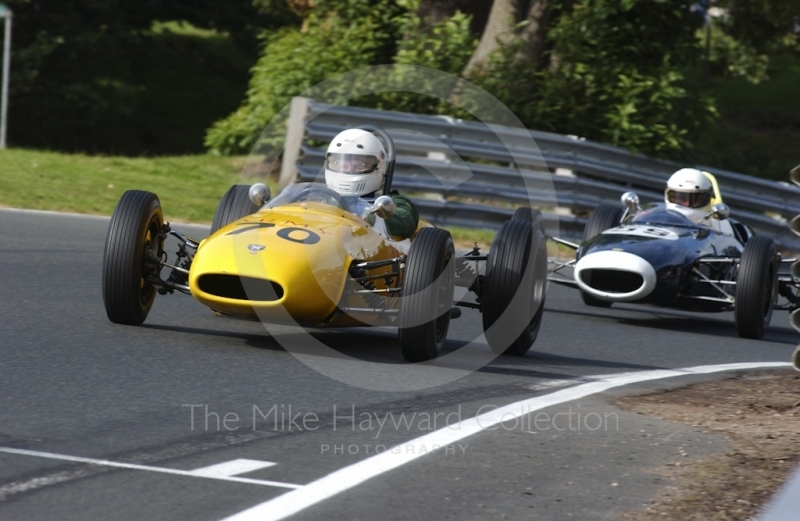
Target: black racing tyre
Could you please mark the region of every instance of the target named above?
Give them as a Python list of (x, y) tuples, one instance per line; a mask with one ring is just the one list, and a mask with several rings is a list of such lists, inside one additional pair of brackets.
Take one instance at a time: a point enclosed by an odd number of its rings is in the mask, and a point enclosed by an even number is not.
[(153, 303), (156, 293), (155, 287), (144, 280), (147, 275), (157, 276), (159, 272), (159, 263), (150, 261), (150, 257), (158, 257), (158, 252), (163, 250), (163, 238), (161, 234), (163, 215), (158, 197), (153, 193), (135, 190), (125, 191), (113, 212), (108, 229), (104, 251), (102, 288), (104, 305), (109, 319), (115, 323), (133, 325), (139, 325), (143, 323)]
[(739, 336), (746, 338), (761, 339), (771, 319), (773, 309), (777, 296), (778, 283), (777, 276), (779, 259), (774, 242), (771, 238), (760, 236), (754, 236), (748, 240), (742, 254), (736, 285), (734, 317)]
[(544, 310), (547, 270), (546, 240), (540, 231), (534, 228), (530, 222), (513, 219), (504, 224), (493, 240), (487, 259), (481, 307), (484, 330), (488, 344), (494, 352), (520, 356), (524, 356), (533, 344), (538, 334)]
[[(624, 211), (619, 207), (615, 205), (603, 203), (596, 208), (587, 221), (583, 235), (583, 243), (593, 238), (606, 230), (619, 225)], [(587, 306), (609, 308), (613, 303), (598, 299), (587, 293), (581, 290), (581, 296), (583, 301)]]
[(403, 357), (410, 362), (421, 362), (436, 358), (445, 343), (450, 321), (453, 302), (455, 278), (454, 245), (449, 232), (438, 228), (422, 228), (417, 234), (413, 241), (406, 260), (401, 292), (399, 336)]
[(589, 217), (583, 233), (583, 241), (585, 242), (606, 230), (619, 225), (624, 211), (618, 206), (604, 203), (599, 205)]
[(543, 217), (540, 211), (536, 209), (532, 209), (528, 207), (520, 207), (515, 210), (515, 212), (511, 218), (511, 220), (520, 220), (532, 223), (534, 230), (538, 230), (545, 236), (546, 236)]
[(233, 185), (225, 194), (222, 198), (218, 206), (213, 219), (211, 227), (211, 234), (215, 233), (219, 229), (235, 221), (258, 211), (259, 207), (251, 202), (249, 195), (250, 185)]

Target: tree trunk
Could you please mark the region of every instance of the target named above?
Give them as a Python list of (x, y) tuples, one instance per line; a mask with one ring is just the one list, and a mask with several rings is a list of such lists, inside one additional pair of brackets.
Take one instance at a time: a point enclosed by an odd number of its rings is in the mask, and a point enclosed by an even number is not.
[(484, 65), (489, 56), (503, 46), (513, 42), (515, 25), (520, 21), (525, 0), (494, 0), (489, 16), (480, 41), (470, 60), (461, 75), (468, 78), (477, 68)]
[(289, 7), (297, 16), (301, 18), (305, 18), (305, 14), (311, 9), (315, 6), (314, 0), (286, 0)]
[(456, 11), (460, 11), (472, 17), (471, 27), (471, 31), (476, 34), (482, 34), (488, 18), (492, 3), (491, 1), (483, 0), (421, 0), (417, 12), (426, 27), (431, 27), (441, 21), (454, 15)]
[[(543, 59), (546, 46), (546, 37), (549, 20), (548, 0), (494, 0), (490, 14), (478, 46), (462, 74), (467, 77), (486, 65), (490, 56), (504, 46), (520, 43), (514, 59), (518, 62), (526, 62), (538, 69), (546, 66)], [(518, 29), (517, 25), (523, 21), (528, 22)]]
[(526, 17), (527, 24), (522, 27), (519, 35), (522, 42), (518, 50), (516, 57), (516, 61), (529, 63), (538, 70), (547, 66), (544, 59), (544, 51), (546, 47), (546, 40), (547, 28), (549, 24), (550, 13), (547, 0), (531, 0)]

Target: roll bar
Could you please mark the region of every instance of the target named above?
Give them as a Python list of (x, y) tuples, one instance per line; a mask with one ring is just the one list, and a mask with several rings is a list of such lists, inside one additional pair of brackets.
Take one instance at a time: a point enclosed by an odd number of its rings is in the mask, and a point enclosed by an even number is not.
[(392, 185), (396, 154), (395, 146), (392, 137), (384, 130), (372, 125), (366, 125), (359, 127), (363, 130), (377, 134), (385, 143), (387, 155), (387, 162), (386, 171), (384, 179), (384, 186), (383, 195), (389, 195)]

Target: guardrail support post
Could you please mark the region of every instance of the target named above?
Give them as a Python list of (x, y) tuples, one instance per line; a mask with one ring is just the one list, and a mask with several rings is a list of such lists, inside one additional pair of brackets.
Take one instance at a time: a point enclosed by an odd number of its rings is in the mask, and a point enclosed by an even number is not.
[(10, 59), (12, 17), (12, 13), (6, 6), (0, 6), (2, 8), (0, 17), (5, 18), (4, 39), (2, 67), (2, 84), (0, 98), (0, 149), (6, 149), (7, 120)]
[(309, 110), (310, 98), (300, 97), (294, 97), (291, 102), (285, 142), (281, 164), (281, 170), (278, 185), (279, 190), (296, 181), (298, 174), (296, 164), (300, 156), (302, 144), (305, 134), (305, 118)]

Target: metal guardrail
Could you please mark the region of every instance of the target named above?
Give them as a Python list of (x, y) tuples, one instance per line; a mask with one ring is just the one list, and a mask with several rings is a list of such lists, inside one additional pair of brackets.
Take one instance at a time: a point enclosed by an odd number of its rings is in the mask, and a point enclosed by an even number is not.
[[(294, 98), (292, 105), (280, 181), (281, 187), (296, 181), (318, 179), (322, 171), (325, 149), (315, 145), (326, 144), (342, 129), (371, 124), (386, 129), (394, 139), (398, 155), (393, 184), (404, 191), (439, 195), (435, 198), (414, 198), (423, 216), (443, 225), (497, 228), (511, 215), (513, 205), (526, 204), (553, 209), (568, 209), (572, 215), (545, 212), (545, 221), (568, 235), (580, 235), (587, 215), (601, 202), (618, 203), (622, 191), (635, 190), (643, 202), (663, 200), (663, 188), (669, 175), (686, 165), (651, 158), (622, 149), (569, 136), (491, 125), (439, 116), (431, 116), (325, 104), (304, 98)], [(800, 249), (800, 240), (789, 232), (787, 222), (800, 212), (800, 188), (790, 185), (705, 166), (696, 166), (715, 175), (720, 183), (723, 198), (732, 208), (733, 217), (774, 238), (784, 248)], [(480, 201), (480, 203), (462, 203), (446, 200), (452, 198)], [(529, 146), (532, 137), (539, 149)], [(528, 193), (530, 186), (542, 188)]]

